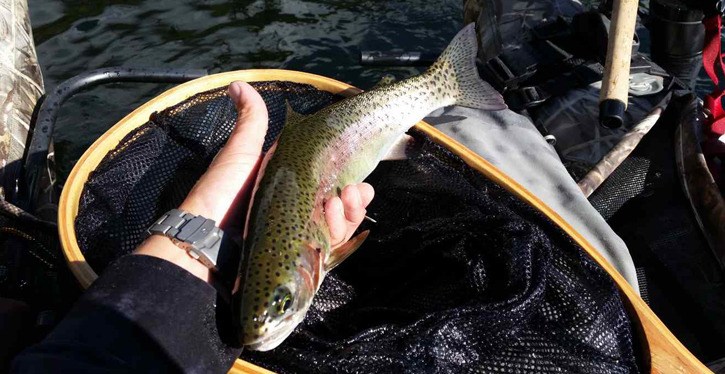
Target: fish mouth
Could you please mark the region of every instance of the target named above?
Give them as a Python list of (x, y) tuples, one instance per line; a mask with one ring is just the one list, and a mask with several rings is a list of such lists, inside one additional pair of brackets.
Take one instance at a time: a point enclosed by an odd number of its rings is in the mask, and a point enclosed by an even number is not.
[(304, 318), (309, 307), (314, 294), (309, 288), (309, 281), (303, 276), (299, 281), (300, 290), (296, 297), (293, 312), (284, 318), (276, 322), (272, 322), (268, 327), (267, 333), (244, 343), (245, 348), (256, 351), (268, 351), (277, 347), (290, 335)]
[(268, 351), (277, 347), (292, 333), (297, 325), (294, 320), (294, 316), (290, 316), (290, 317), (281, 322), (272, 332), (252, 341), (245, 343), (245, 348), (256, 351)]
[(286, 285), (291, 289), (296, 290), (293, 304), (289, 314), (279, 320), (268, 322), (266, 333), (258, 335), (259, 337), (253, 340), (247, 340), (243, 343), (246, 349), (257, 351), (268, 351), (277, 347), (291, 334), (304, 318), (311, 304), (315, 293), (314, 276), (311, 272), (303, 267), (299, 267), (296, 276), (296, 280), (293, 285)]

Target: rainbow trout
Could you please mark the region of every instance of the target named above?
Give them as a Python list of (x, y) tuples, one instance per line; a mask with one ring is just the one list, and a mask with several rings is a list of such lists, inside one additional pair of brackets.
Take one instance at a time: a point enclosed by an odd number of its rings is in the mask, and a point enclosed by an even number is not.
[(245, 230), (245, 244), (234, 302), (234, 312), (240, 340), (247, 348), (261, 351), (273, 349), (285, 339), (303, 319), (325, 275), (361, 245), (368, 232), (359, 235), (335, 250), (331, 250), (330, 236), (323, 212), (324, 202), (349, 184), (362, 182), (405, 135), (406, 131), (435, 109), (455, 104), (479, 109), (496, 110), (507, 108), (501, 96), (478, 76), (475, 64), (477, 45), (474, 25), (470, 24), (459, 32), (437, 61), (423, 74), (350, 97), (308, 116), (301, 116), (288, 109), (287, 122), (276, 144), (265, 156), (256, 184)]

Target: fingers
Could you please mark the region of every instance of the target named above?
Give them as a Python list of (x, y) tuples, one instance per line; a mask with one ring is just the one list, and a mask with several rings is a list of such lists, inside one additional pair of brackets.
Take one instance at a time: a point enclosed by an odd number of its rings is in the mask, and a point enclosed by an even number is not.
[(347, 230), (347, 223), (345, 219), (343, 203), (340, 197), (334, 196), (325, 203), (325, 217), (330, 233), (330, 244), (333, 248), (341, 244), (346, 240), (348, 235)]
[(374, 190), (372, 186), (370, 184), (366, 183), (361, 183), (357, 185), (359, 190), (363, 207), (367, 207), (373, 199), (374, 197)]
[(361, 223), (365, 216), (366, 212), (365, 206), (363, 205), (360, 191), (357, 185), (347, 185), (341, 192), (340, 197), (342, 201), (345, 218), (348, 224), (357, 224)]
[(325, 216), (330, 232), (330, 241), (333, 248), (338, 246), (347, 241), (361, 223), (365, 217), (367, 205), (371, 202), (374, 196), (374, 190), (368, 183), (361, 183), (359, 184), (346, 186), (341, 192), (340, 197), (334, 197), (327, 201), (325, 205)]

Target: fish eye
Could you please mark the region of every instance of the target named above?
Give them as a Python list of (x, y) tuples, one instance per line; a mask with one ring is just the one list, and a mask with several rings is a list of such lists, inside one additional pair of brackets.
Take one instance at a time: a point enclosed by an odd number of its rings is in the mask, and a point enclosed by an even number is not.
[(288, 311), (292, 304), (293, 299), (290, 290), (286, 287), (278, 287), (275, 291), (274, 299), (272, 304), (275, 309), (276, 315), (281, 316), (283, 315)]

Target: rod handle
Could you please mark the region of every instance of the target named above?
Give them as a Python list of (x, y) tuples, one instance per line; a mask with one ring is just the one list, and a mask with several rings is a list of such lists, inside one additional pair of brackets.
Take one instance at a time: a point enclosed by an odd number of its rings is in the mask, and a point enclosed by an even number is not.
[(600, 122), (604, 127), (615, 128), (621, 126), (628, 99), (630, 63), (632, 52), (632, 48), (638, 8), (638, 0), (614, 0), (605, 67), (600, 95)]

